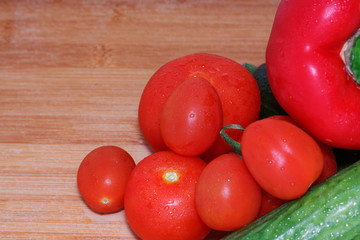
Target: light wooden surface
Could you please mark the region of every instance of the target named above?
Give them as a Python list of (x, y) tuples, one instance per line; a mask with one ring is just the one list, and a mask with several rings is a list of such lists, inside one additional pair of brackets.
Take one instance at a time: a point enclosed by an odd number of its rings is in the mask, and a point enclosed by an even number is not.
[[(151, 153), (139, 132), (137, 118), (137, 109), (142, 90), (150, 77), (160, 66), (168, 61), (191, 53), (202, 52), (218, 54), (242, 63), (246, 62), (258, 65), (265, 61), (265, 50), (273, 19), (279, 0), (164, 0), (160, 1), (124, 0), (114, 1), (92, 0), (63, 0), (0, 0), (0, 239), (136, 239), (126, 222), (124, 211), (102, 216), (89, 210), (80, 197), (76, 184), (77, 169), (84, 156), (94, 148), (103, 145), (117, 145), (128, 151), (137, 162)], [(213, 232), (208, 239), (215, 239), (220, 236)]]

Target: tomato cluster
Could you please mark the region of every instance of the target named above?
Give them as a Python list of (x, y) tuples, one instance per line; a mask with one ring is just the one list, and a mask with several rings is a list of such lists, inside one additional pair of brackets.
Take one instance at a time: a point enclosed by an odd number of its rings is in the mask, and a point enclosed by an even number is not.
[(259, 88), (252, 74), (242, 65), (223, 57), (209, 54), (193, 54), (171, 61), (159, 69), (152, 77), (144, 89), (139, 106), (139, 119), (140, 127), (145, 139), (154, 152), (136, 164), (126, 151), (118, 147), (108, 146), (95, 149), (85, 157), (78, 170), (78, 187), (83, 198), (90, 208), (98, 212), (113, 212), (124, 208), (128, 222), (133, 231), (142, 239), (204, 239), (211, 230), (224, 231), (233, 231), (240, 228), (286, 202), (301, 197), (312, 186), (326, 179), (337, 171), (336, 161), (331, 148), (315, 140), (303, 130), (288, 116), (273, 116), (259, 119), (261, 101)]
[[(145, 87), (140, 100), (138, 112), (139, 126), (146, 141), (154, 151), (170, 150), (188, 156), (195, 156), (200, 154), (203, 159), (210, 160), (231, 150), (230, 146), (223, 141), (219, 134), (220, 128), (229, 124), (239, 124), (245, 127), (258, 118), (261, 104), (260, 92), (256, 81), (250, 72), (242, 65), (232, 60), (218, 55), (200, 53), (185, 56), (171, 61), (165, 64), (155, 72)], [(241, 131), (233, 130), (228, 133), (233, 138), (240, 138)]]

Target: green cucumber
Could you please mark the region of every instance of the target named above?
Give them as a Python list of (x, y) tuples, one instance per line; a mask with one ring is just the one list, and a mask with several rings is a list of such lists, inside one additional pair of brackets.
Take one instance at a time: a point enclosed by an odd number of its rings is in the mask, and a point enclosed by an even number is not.
[(323, 240), (336, 239), (360, 239), (360, 160), (350, 166), (340, 171), (326, 180), (310, 189), (303, 197), (286, 203), (244, 227), (223, 238), (225, 240), (245, 239), (260, 240), (272, 240), (279, 239), (284, 240), (288, 239), (292, 240), (301, 239), (319, 239)]

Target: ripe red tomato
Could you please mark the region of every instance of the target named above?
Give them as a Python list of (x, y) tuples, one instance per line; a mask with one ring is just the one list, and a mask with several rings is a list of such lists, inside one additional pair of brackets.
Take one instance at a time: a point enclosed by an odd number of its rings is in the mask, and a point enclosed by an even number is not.
[(131, 172), (135, 168), (135, 163), (131, 155), (121, 148), (114, 146), (103, 146), (95, 149), (85, 156), (78, 169), (77, 178), (77, 183), (79, 191), (87, 205), (96, 212), (105, 213), (117, 211), (123, 208), (124, 202), (124, 196), (126, 184)]
[(152, 154), (140, 161), (133, 171), (129, 179), (126, 189), (124, 207), (128, 222), (133, 231), (142, 239), (154, 239), (158, 240), (165, 239), (203, 239), (211, 230), (203, 223), (198, 214), (195, 207), (195, 188), (199, 177), (206, 164), (204, 161), (197, 157), (187, 157), (179, 155), (171, 151), (161, 151), (156, 153)]
[(260, 209), (261, 201), (261, 189), (249, 172), (245, 164), (239, 155), (235, 153), (228, 153), (220, 156), (211, 161), (205, 168), (200, 176), (196, 190), (196, 206), (201, 219), (211, 228), (219, 231), (236, 230), (253, 221), (257, 216)]
[(160, 121), (161, 134), (167, 146), (176, 153), (187, 156), (198, 156), (210, 148), (214, 143), (220, 132), (222, 125), (222, 110), (221, 103), (216, 91), (208, 81), (200, 77), (195, 77), (186, 80), (177, 87), (168, 99), (163, 108)]
[[(318, 144), (322, 152), (324, 159), (324, 164), (323, 169), (320, 175), (313, 185), (315, 185), (321, 182), (331, 176), (337, 172), (337, 164), (335, 155), (331, 147), (328, 145), (324, 143), (317, 141)], [(271, 118), (278, 119), (290, 122), (291, 123), (297, 125), (297, 124), (291, 117), (283, 115), (275, 115), (270, 117)]]
[(319, 146), (313, 138), (298, 127), (290, 122), (279, 119), (275, 119), (270, 117), (251, 123), (244, 131), (241, 141), (241, 150), (246, 164), (250, 172), (263, 189), (275, 197), (286, 200), (294, 199), (303, 195), (319, 176), (323, 168), (324, 158)]
[(320, 175), (313, 185), (315, 185), (323, 181), (331, 176), (336, 173), (337, 173), (338, 170), (335, 155), (331, 147), (323, 143), (318, 142), (324, 157), (324, 164), (323, 169)]
[(262, 197), (260, 210), (258, 216), (258, 218), (275, 209), (283, 204), (287, 202), (287, 200), (285, 200), (279, 199), (275, 197), (264, 191), (262, 191)]
[[(202, 77), (212, 84), (218, 95), (222, 104), (223, 126), (231, 124), (239, 124), (245, 127), (246, 126), (257, 119), (259, 115), (261, 102), (260, 97), (260, 92), (256, 81), (250, 72), (243, 65), (224, 57), (211, 54), (199, 53), (185, 56), (168, 62), (156, 71), (147, 84), (143, 91), (139, 105), (138, 113), (139, 125), (145, 140), (154, 151), (168, 150), (161, 134), (160, 123), (161, 115), (163, 108), (169, 97), (178, 86), (187, 79), (195, 77)], [(221, 154), (226, 153), (232, 149), (228, 146), (219, 135), (214, 144), (207, 152), (201, 156), (207, 160), (212, 159)], [(234, 139), (238, 139), (243, 131), (235, 130), (229, 130), (228, 134)]]

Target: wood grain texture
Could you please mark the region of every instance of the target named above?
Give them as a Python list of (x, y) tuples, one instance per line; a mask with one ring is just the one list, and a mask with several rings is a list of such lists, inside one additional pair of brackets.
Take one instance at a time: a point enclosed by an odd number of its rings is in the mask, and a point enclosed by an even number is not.
[[(246, 62), (258, 65), (265, 61), (265, 49), (274, 16), (279, 0), (165, 0), (159, 1), (124, 0), (114, 1), (92, 0), (87, 1), (35, 0), (1, 0), (0, 5), (0, 239), (136, 239), (128, 225), (123, 211), (106, 215), (97, 214), (88, 209), (78, 192), (76, 185), (77, 168), (85, 155), (94, 148), (103, 145), (117, 145), (128, 151), (137, 162), (151, 153), (143, 139), (137, 123), (137, 109), (142, 90), (153, 73), (166, 62), (191, 53), (202, 52), (218, 54), (242, 63)], [(208, 239), (217, 239), (222, 234), (212, 233)]]

